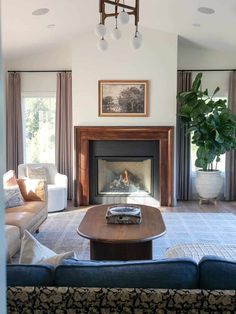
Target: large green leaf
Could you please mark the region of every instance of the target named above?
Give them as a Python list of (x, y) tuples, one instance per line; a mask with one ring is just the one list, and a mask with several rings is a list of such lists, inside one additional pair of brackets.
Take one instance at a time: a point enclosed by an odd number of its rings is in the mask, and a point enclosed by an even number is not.
[(197, 92), (199, 88), (201, 85), (201, 83), (202, 73), (198, 73), (192, 85), (192, 90), (195, 92)]

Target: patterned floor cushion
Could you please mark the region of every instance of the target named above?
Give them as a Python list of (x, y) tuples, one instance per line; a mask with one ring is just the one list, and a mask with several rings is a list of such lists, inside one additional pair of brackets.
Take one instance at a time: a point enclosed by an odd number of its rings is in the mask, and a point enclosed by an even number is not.
[(223, 245), (215, 244), (207, 243), (209, 244), (197, 243), (187, 243), (183, 244), (178, 244), (167, 249), (164, 256), (166, 258), (188, 257), (189, 257), (196, 261), (197, 262), (199, 262), (202, 257), (208, 255), (216, 256), (224, 258), (230, 260), (236, 261), (236, 244), (235, 246), (231, 245)]

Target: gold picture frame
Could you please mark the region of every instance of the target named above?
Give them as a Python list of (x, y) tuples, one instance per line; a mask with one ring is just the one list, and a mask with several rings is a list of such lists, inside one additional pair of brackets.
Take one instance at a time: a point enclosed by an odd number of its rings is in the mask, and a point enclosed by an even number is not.
[(108, 117), (115, 116), (120, 117), (124, 116), (129, 117), (144, 117), (148, 116), (148, 104), (149, 80), (98, 80), (98, 97), (99, 101), (98, 108), (98, 115), (101, 117)]

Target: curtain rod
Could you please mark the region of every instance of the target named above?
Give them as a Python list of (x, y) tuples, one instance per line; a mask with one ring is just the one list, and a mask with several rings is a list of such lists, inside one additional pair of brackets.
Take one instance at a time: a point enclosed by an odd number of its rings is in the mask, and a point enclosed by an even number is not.
[(236, 69), (187, 69), (185, 70), (178, 70), (176, 71), (185, 72), (185, 71), (188, 72), (186, 71), (193, 72), (209, 72), (213, 71), (211, 72), (218, 71), (226, 71), (230, 72), (232, 71), (236, 71)]
[(48, 73), (52, 72), (50, 73), (55, 72), (72, 72), (72, 70), (18, 70), (20, 71), (14, 70), (10, 70), (7, 72), (11, 72), (16, 73), (16, 72), (23, 73), (38, 73), (43, 72), (41, 73), (50, 72)]

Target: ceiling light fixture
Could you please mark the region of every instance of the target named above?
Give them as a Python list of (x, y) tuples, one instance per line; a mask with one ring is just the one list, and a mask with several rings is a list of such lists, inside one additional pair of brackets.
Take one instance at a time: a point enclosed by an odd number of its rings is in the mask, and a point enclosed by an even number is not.
[(192, 26), (195, 27), (200, 27), (202, 25), (199, 23), (193, 23)]
[(49, 11), (49, 9), (47, 8), (40, 8), (38, 9), (33, 11), (32, 14), (32, 15), (36, 15), (36, 16), (40, 15), (44, 15), (48, 13)]
[[(142, 41), (142, 36), (138, 30), (139, 14), (139, 0), (135, 0), (135, 6), (126, 5), (124, 0), (100, 0), (99, 6), (100, 22), (96, 27), (95, 31), (100, 39), (98, 43), (98, 50), (104, 51), (108, 49), (108, 43), (105, 38), (107, 32), (106, 28), (105, 23), (106, 18), (111, 17), (115, 17), (115, 27), (111, 33), (111, 37), (115, 40), (121, 39), (121, 32), (118, 26), (118, 22), (122, 24), (129, 24), (129, 15), (134, 15), (134, 19), (135, 31), (134, 36), (132, 40), (132, 46), (136, 49), (140, 48)], [(114, 9), (111, 13), (106, 13), (106, 5), (112, 5)]]
[(47, 28), (53, 28), (57, 25), (53, 24), (49, 24), (48, 26), (47, 24)]
[(206, 14), (210, 15), (208, 14), (214, 14), (215, 12), (215, 10), (211, 8), (207, 7), (199, 7), (198, 10), (200, 13)]

